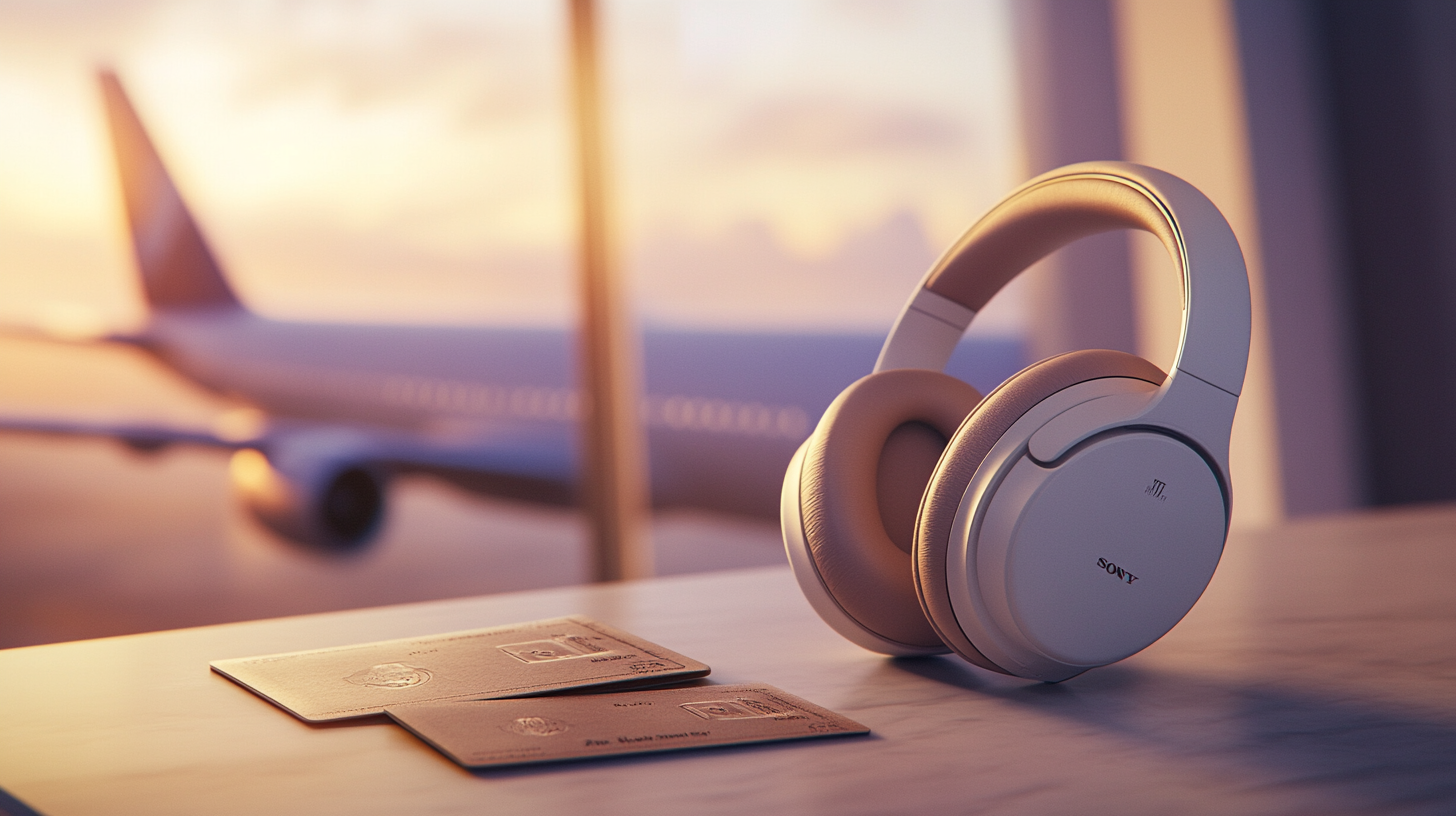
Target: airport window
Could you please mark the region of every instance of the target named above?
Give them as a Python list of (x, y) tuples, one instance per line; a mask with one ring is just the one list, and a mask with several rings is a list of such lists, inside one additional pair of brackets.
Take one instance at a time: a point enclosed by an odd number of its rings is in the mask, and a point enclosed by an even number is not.
[[(0, 4), (0, 323), (42, 332), (0, 338), (0, 557), (0, 648), (181, 626), (576, 583), (591, 578), (575, 454), (584, 403), (572, 359), (576, 299), (577, 207), (564, 0), (320, 2), (81, 0)], [(1020, 176), (1006, 0), (873, 2), (600, 0), (617, 248), (643, 332), (643, 398), (657, 571), (663, 574), (782, 564), (778, 492), (789, 459), (837, 392), (869, 370), (889, 324), (932, 259)], [(1021, 320), (1013, 287), (978, 319), (982, 388), (1019, 368)]]

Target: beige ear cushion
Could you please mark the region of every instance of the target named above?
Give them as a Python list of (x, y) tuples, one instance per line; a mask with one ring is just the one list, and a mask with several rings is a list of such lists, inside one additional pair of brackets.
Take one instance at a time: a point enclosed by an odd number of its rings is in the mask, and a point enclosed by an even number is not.
[[(873, 373), (850, 386), (828, 408), (806, 449), (800, 485), (801, 512), (805, 538), (817, 568), (829, 593), (850, 618), (885, 639), (922, 648), (942, 647), (925, 617), (916, 598), (909, 555), (892, 541), (881, 518), (877, 493), (883, 449), (895, 430), (908, 423), (923, 423), (948, 440), (981, 397), (969, 384), (936, 371), (899, 369)], [(916, 501), (924, 487), (915, 488)]]
[(975, 408), (954, 434), (927, 487), (919, 511), (914, 549), (914, 578), (923, 613), (944, 643), (970, 662), (995, 671), (1005, 671), (976, 650), (959, 627), (950, 604), (946, 572), (946, 555), (952, 527), (965, 491), (983, 460), (1011, 426), (1035, 405), (1059, 391), (1082, 382), (1109, 377), (1133, 378), (1160, 385), (1167, 376), (1152, 363), (1130, 354), (1108, 350), (1084, 350), (1056, 356), (1034, 364), (1003, 383)]

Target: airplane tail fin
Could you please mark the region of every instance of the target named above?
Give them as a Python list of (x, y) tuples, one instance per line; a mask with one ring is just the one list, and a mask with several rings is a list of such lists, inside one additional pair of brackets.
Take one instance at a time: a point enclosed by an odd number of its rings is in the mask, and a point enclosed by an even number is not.
[(102, 69), (98, 74), (120, 179), (125, 208), (146, 300), (155, 310), (241, 308), (241, 304), (175, 186), (114, 72)]

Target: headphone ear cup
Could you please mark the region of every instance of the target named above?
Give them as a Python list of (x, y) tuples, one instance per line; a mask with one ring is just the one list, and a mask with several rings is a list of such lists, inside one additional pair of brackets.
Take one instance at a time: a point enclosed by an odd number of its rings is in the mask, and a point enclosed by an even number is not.
[[(920, 650), (944, 648), (922, 613), (916, 597), (908, 547), (896, 545), (887, 529), (881, 503), (918, 502), (929, 467), (916, 466), (917, 459), (938, 453), (981, 397), (970, 385), (937, 371), (898, 369), (871, 374), (848, 387), (831, 405), (805, 447), (799, 495), (804, 539), (821, 580), (832, 599), (853, 621), (881, 638)], [(910, 518), (910, 509), (888, 514)], [(896, 486), (882, 497), (881, 484)], [(928, 448), (923, 441), (932, 435), (936, 442)]]
[[(1011, 673), (986, 658), (968, 639), (956, 619), (949, 596), (946, 560), (952, 528), (966, 491), (982, 462), (1013, 424), (1031, 408), (1061, 390), (1083, 382), (1109, 377), (1132, 378), (1160, 385), (1167, 376), (1158, 367), (1140, 357), (1112, 350), (1083, 350), (1041, 360), (1006, 381), (976, 406), (952, 437), (927, 486), (917, 519), (913, 556), (913, 578), (924, 615), (940, 639), (968, 661), (997, 672)], [(957, 576), (956, 580), (966, 580), (967, 576)]]

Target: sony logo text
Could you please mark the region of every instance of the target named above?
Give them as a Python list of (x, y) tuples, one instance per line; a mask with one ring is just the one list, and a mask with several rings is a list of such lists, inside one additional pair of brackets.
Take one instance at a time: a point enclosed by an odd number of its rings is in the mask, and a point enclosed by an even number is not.
[(1097, 560), (1098, 567), (1126, 582), (1127, 584), (1131, 584), (1138, 579), (1138, 576), (1134, 575), (1123, 568), (1111, 562), (1104, 558), (1099, 557)]

